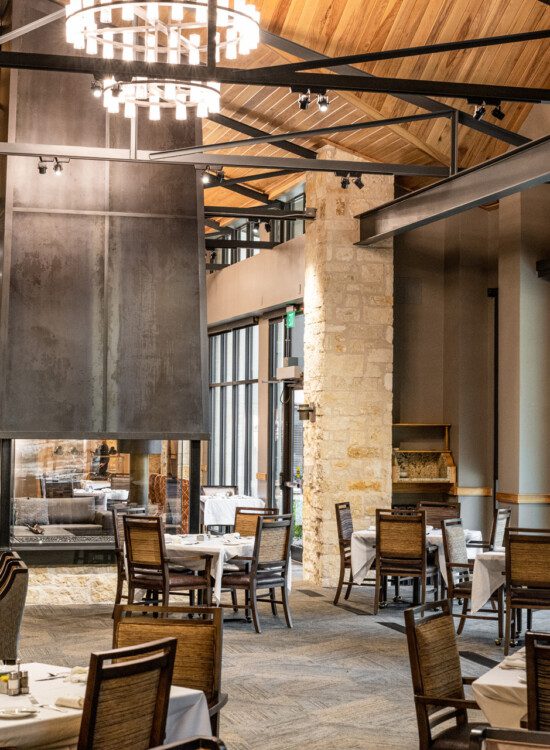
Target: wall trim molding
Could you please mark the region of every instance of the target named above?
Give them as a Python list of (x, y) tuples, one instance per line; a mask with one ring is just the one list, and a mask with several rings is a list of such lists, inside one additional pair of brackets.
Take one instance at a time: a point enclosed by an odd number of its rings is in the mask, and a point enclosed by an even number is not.
[(550, 504), (550, 494), (525, 494), (511, 493), (497, 492), (496, 499), (498, 502), (512, 504)]
[(485, 497), (492, 496), (492, 488), (488, 487), (468, 487), (456, 486), (452, 488), (450, 495), (461, 497), (462, 496), (483, 496)]

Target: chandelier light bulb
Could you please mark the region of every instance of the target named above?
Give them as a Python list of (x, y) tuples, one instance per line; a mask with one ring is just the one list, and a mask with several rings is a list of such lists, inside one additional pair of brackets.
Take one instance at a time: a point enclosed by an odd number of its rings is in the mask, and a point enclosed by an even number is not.
[(130, 0), (126, 0), (126, 4), (122, 7), (122, 21), (133, 21), (134, 17), (134, 3)]
[(173, 4), (171, 10), (171, 17), (173, 22), (179, 22), (183, 21), (184, 15), (184, 8), (182, 4)]
[(160, 109), (160, 105), (157, 103), (151, 103), (149, 107), (149, 119), (152, 121), (160, 121), (161, 117)]
[(136, 117), (136, 106), (134, 102), (126, 101), (125, 103), (124, 110), (124, 114), (125, 118), (127, 118), (132, 119)]
[(175, 116), (176, 120), (182, 121), (187, 120), (187, 108), (184, 102), (177, 100), (175, 108)]

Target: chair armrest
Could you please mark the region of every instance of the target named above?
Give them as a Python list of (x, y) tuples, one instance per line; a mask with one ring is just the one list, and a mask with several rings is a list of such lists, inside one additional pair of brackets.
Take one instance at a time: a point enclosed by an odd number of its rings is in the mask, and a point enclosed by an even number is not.
[(224, 693), (220, 693), (218, 702), (208, 707), (209, 712), (209, 716), (212, 716), (216, 714), (227, 704), (228, 700), (228, 694)]
[(447, 707), (451, 707), (459, 709), (465, 709), (480, 710), (479, 706), (476, 701), (468, 699), (448, 698), (444, 698), (432, 696), (420, 695), (415, 695), (415, 700), (422, 704), (434, 706)]
[(240, 561), (253, 561), (254, 558), (250, 556), (237, 556), (229, 559), (227, 562)]
[(466, 570), (473, 570), (474, 566), (473, 562), (464, 563), (460, 563), (448, 562), (446, 566), (451, 569), (461, 570), (459, 569)]
[(524, 729), (527, 729), (528, 727), (528, 714), (524, 714), (524, 715), (520, 720), (520, 727)]
[(466, 543), (467, 548), (468, 547), (477, 548), (490, 549), (492, 545), (488, 542), (480, 541), (470, 541)]

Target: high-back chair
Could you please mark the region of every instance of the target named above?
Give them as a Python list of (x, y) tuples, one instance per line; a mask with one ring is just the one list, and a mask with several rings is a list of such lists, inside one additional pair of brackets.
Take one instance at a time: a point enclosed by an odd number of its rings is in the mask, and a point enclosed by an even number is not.
[[(405, 623), (419, 735), (419, 750), (427, 750), (441, 748), (457, 750), (468, 750), (471, 729), (487, 726), (468, 722), (467, 709), (479, 710), (477, 702), (465, 698), (464, 685), (473, 683), (473, 678), (463, 678), (453, 621), (448, 600), (444, 600), (405, 610)], [(434, 736), (433, 731), (436, 727), (448, 721), (453, 721), (453, 725)]]
[(545, 732), (540, 732), (518, 729), (494, 728), (488, 727), (483, 729), (475, 729), (471, 731), (469, 750), (515, 750), (515, 748), (525, 748), (525, 750), (536, 750), (539, 748), (545, 748), (550, 746), (550, 734)]
[(349, 571), (349, 576), (346, 593), (344, 597), (347, 601), (350, 595), (353, 583), (351, 564), (351, 539), (353, 532), (353, 520), (351, 512), (351, 506), (349, 502), (340, 502), (335, 504), (338, 538), (340, 557), (340, 569), (339, 580), (333, 603), (337, 605), (340, 597), (345, 577), (347, 571)]
[(173, 571), (169, 567), (164, 538), (164, 523), (159, 516), (131, 516), (125, 515), (123, 519), (126, 548), (126, 557), (128, 576), (128, 603), (133, 604), (136, 589), (145, 589), (160, 595), (163, 605), (168, 606), (170, 594), (188, 594), (191, 598), (191, 592), (200, 591), (205, 594), (207, 605), (211, 600), (211, 556), (202, 554), (205, 564), (205, 570), (197, 573), (189, 571)]
[(94, 750), (102, 748), (115, 748), (119, 750), (147, 750), (163, 743), (177, 642), (173, 637), (138, 646), (91, 654), (88, 678), (77, 750)]
[[(227, 695), (221, 693), (221, 682), (223, 625), (222, 610), (218, 607), (214, 608), (198, 607), (147, 607), (135, 606), (116, 606), (115, 611), (113, 637), (113, 648), (122, 648), (168, 637), (177, 639), (177, 646), (172, 679), (174, 685), (200, 690), (205, 693), (212, 722), (212, 732), (216, 737), (219, 733), (219, 717), (220, 711), (227, 701)], [(193, 614), (201, 617), (189, 619)]]
[(426, 514), (426, 525), (432, 526), (436, 529), (440, 529), (443, 521), (447, 519), (460, 518), (460, 504), (456, 502), (443, 503), (434, 501), (420, 501), (417, 506), (418, 510), (424, 510)]
[(0, 575), (0, 659), (6, 663), (15, 663), (18, 657), (19, 634), (23, 617), (28, 587), (28, 568), (14, 551), (4, 556), (0, 564), (2, 568)]
[(234, 532), (239, 533), (241, 537), (251, 536), (255, 536), (257, 531), (258, 519), (263, 517), (279, 515), (279, 511), (275, 508), (238, 507), (236, 508), (235, 519)]
[(126, 576), (124, 545), (124, 510), (120, 508), (112, 508), (113, 524), (113, 529), (115, 545), (115, 558), (117, 573), (117, 586), (115, 596), (115, 605), (120, 604), (123, 597), (123, 587), (127, 577)]
[(515, 630), (516, 614), (523, 609), (527, 609), (527, 628), (531, 629), (532, 611), (539, 609), (550, 609), (550, 530), (508, 527), (504, 539), (506, 575), (505, 589), (506, 593), (506, 637), (504, 651), (507, 655), (512, 637), (512, 617)]
[(472, 593), (472, 580), (471, 575), (474, 565), (468, 558), (466, 538), (461, 519), (455, 518), (442, 521), (442, 531), (447, 577), (448, 596), (451, 602), (451, 609), (455, 599), (462, 600), (462, 613), (453, 616), (460, 617), (457, 634), (462, 634), (466, 619), (496, 620), (498, 624), (498, 637), (495, 644), (500, 645), (503, 637), (503, 589), (501, 585), (491, 597), (491, 601), (496, 601), (497, 611), (481, 609), (479, 612), (491, 614), (472, 614), (469, 610)]
[(526, 670), (528, 701), (527, 726), (528, 730), (550, 732), (550, 633), (527, 632), (525, 641), (526, 651)]
[(383, 601), (386, 601), (387, 577), (402, 578), (411, 578), (421, 585), (421, 602), (426, 603), (427, 578), (431, 577), (435, 582), (437, 591), (438, 567), (428, 562), (426, 540), (426, 519), (424, 511), (409, 511), (376, 509), (376, 582), (374, 612), (378, 612), (381, 590)]
[(473, 548), (480, 548), (486, 550), (491, 550), (503, 548), (505, 535), (510, 522), (511, 514), (511, 509), (507, 508), (500, 508), (494, 510), (490, 537), (488, 541), (468, 541), (468, 547)]
[[(292, 627), (288, 598), (288, 588), (290, 568), (290, 549), (292, 533), (292, 514), (259, 518), (254, 550), (251, 557), (232, 557), (232, 562), (250, 562), (250, 570), (226, 573), (222, 579), (222, 587), (231, 590), (243, 590), (245, 594), (245, 605), (237, 605), (234, 599), (231, 607), (237, 609), (251, 610), (256, 633), (261, 633), (257, 603), (262, 601), (270, 602), (273, 614), (277, 614), (276, 604), (282, 604), (287, 626)], [(269, 594), (257, 596), (258, 589), (269, 589)], [(275, 598), (275, 589), (281, 589), (281, 601)]]

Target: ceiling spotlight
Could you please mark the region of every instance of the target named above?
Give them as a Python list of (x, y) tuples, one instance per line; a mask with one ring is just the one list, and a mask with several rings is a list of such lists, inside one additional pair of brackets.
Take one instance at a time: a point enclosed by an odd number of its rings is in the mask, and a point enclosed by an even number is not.
[(47, 164), (40, 159), (39, 158), (38, 167), (38, 171), (40, 175), (43, 175), (47, 173)]
[(272, 229), (272, 225), (270, 221), (266, 221), (264, 225), (265, 229), (265, 230), (267, 233), (271, 233)]
[(260, 221), (259, 219), (255, 219), (252, 221), (253, 229), (257, 232), (258, 232), (260, 228)]
[(319, 94), (317, 100), (318, 108), (321, 113), (326, 113), (329, 108), (329, 97), (325, 94)]
[(205, 170), (202, 175), (202, 182), (205, 186), (206, 185), (210, 184), (211, 180), (211, 175), (207, 172), (209, 171)]
[(115, 83), (111, 88), (111, 96), (117, 100), (122, 92), (122, 87), (120, 83)]
[(91, 89), (92, 93), (95, 98), (99, 98), (102, 96), (103, 92), (103, 87), (101, 83), (98, 79), (94, 78), (93, 77), (91, 84)]
[(475, 120), (481, 120), (485, 114), (486, 110), (485, 104), (484, 102), (481, 104), (477, 104), (475, 107), (473, 116)]
[(222, 168), (218, 170), (217, 169), (216, 176), (217, 180), (221, 183), (224, 181), (225, 177), (225, 173), (223, 168)]
[(299, 109), (304, 111), (308, 109), (311, 102), (310, 97), (309, 91), (306, 93), (301, 93), (298, 98)]
[(61, 176), (63, 171), (63, 167), (61, 163), (56, 159), (53, 167), (53, 171), (56, 176)]
[(505, 114), (501, 108), (501, 107), (500, 103), (493, 108), (491, 112), (492, 116), (501, 121), (505, 118)]
[(362, 175), (360, 174), (355, 177), (354, 182), (354, 183), (358, 189), (363, 189), (364, 187), (364, 183), (362, 180)]
[(350, 177), (348, 176), (343, 176), (341, 180), (341, 185), (342, 189), (346, 189), (349, 187), (350, 183)]

